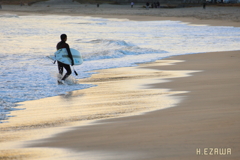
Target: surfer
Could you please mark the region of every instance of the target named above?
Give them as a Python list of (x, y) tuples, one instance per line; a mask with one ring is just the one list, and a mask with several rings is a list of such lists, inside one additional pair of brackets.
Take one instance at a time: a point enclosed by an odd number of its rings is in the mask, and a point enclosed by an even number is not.
[[(67, 35), (66, 34), (62, 34), (60, 37), (61, 41), (57, 44), (56, 49), (57, 47), (57, 50), (64, 48), (66, 48), (66, 49), (68, 53), (69, 58), (71, 59), (72, 63), (71, 65), (73, 66), (74, 64), (73, 58), (71, 53), (69, 45), (66, 43), (67, 39)], [(57, 61), (58, 65), (59, 74), (62, 75), (63, 73), (63, 69), (64, 67), (67, 72), (63, 77), (59, 80), (58, 81), (59, 84), (63, 84), (65, 79), (72, 73), (70, 65), (62, 63), (62, 62)]]

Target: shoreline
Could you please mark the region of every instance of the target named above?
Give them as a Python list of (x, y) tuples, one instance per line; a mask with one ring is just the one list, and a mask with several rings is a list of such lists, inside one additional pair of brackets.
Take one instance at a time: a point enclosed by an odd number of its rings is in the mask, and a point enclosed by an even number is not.
[(75, 2), (73, 3), (67, 3), (63, 4), (51, 3), (51, 5), (47, 5), (46, 3), (37, 3), (31, 6), (7, 5), (0, 10), (0, 14), (8, 14), (29, 15), (55, 15), (78, 16), (90, 16), (95, 17), (110, 18), (127, 19), (135, 21), (155, 21), (164, 20), (181, 21), (185, 23), (189, 23), (195, 25), (202, 25), (223, 26), (227, 26), (240, 27), (240, 17), (238, 16), (240, 13), (240, 7), (221, 7), (211, 6), (204, 10), (202, 7), (181, 8), (167, 9), (162, 8), (158, 9), (153, 9), (147, 10), (140, 7), (143, 5), (137, 5), (133, 8), (128, 7), (131, 5), (116, 5), (104, 4), (97, 8), (96, 5), (88, 4), (80, 4)]
[[(185, 62), (169, 66), (164, 66), (160, 65), (161, 70), (165, 69), (174, 71), (179, 70), (203, 70), (203, 72), (197, 73), (190, 77), (184, 78), (178, 78), (170, 82), (151, 85), (148, 82), (155, 83), (157, 81), (145, 81), (148, 88), (170, 88), (175, 91), (190, 91), (192, 92), (180, 94), (180, 98), (184, 96), (184, 100), (176, 107), (166, 109), (159, 111), (150, 112), (143, 115), (132, 116), (121, 118), (116, 118), (108, 120), (99, 120), (92, 125), (84, 127), (76, 128), (72, 131), (58, 134), (47, 140), (52, 143), (44, 144), (46, 140), (40, 140), (40, 144), (33, 147), (44, 147), (42, 146), (66, 148), (83, 153), (87, 157), (91, 154), (93, 154), (92, 158), (103, 157), (107, 159), (117, 158), (118, 154), (122, 160), (122, 156), (126, 159), (152, 159), (158, 159), (159, 157), (167, 159), (173, 159), (179, 156), (183, 159), (202, 159), (196, 156), (196, 148), (201, 148), (220, 147), (224, 148), (231, 147), (234, 151), (240, 149), (239, 145), (234, 143), (239, 142), (238, 137), (239, 129), (237, 128), (239, 119), (237, 115), (239, 109), (235, 106), (240, 101), (235, 97), (230, 97), (226, 95), (219, 92), (217, 98), (205, 97), (209, 102), (211, 99), (221, 101), (224, 96), (228, 97), (224, 100), (234, 100), (234, 104), (230, 101), (232, 111), (225, 108), (221, 104), (220, 111), (216, 107), (217, 102), (214, 102), (209, 105), (204, 100), (200, 101), (194, 89), (201, 89), (201, 94), (205, 94), (203, 88), (207, 89), (210, 87), (219, 87), (219, 91), (223, 89), (221, 83), (214, 84), (213, 82), (222, 76), (222, 70), (218, 70), (215, 64), (219, 64), (225, 73), (230, 70), (231, 78), (236, 81), (236, 76), (239, 76), (237, 72), (237, 68), (227, 68), (233, 62), (231, 58), (235, 57), (234, 62), (239, 58), (239, 51), (233, 51), (225, 53), (223, 52), (215, 53), (206, 53), (190, 55), (176, 56), (162, 60), (149, 64), (143, 64), (139, 65), (138, 69), (159, 69), (155, 65), (168, 62), (162, 62), (165, 60), (181, 60)], [(198, 19), (192, 18), (179, 18), (174, 18), (179, 21), (184, 20), (194, 24), (200, 24), (211, 23), (211, 25), (232, 25), (239, 28), (239, 22), (234, 22), (225, 24), (225, 21), (204, 20), (200, 23)], [(159, 20), (163, 17), (146, 16), (106, 15), (101, 15), (105, 18), (128, 18), (131, 20)], [(200, 86), (194, 86), (192, 79), (196, 80), (198, 75), (202, 75), (202, 81), (205, 77), (210, 77), (209, 81), (203, 81), (196, 83)], [(72, 95), (66, 95), (70, 98), (82, 96), (82, 92), (76, 92)], [(240, 155), (235, 153), (229, 159), (238, 159)], [(208, 63), (208, 66), (203, 66), (197, 61)], [(231, 79), (224, 80), (224, 86), (231, 81)], [(238, 86), (231, 88), (237, 94)], [(211, 77), (211, 74), (217, 72), (217, 77)], [(207, 95), (213, 95), (208, 89)], [(216, 59), (218, 53), (222, 56)], [(61, 100), (57, 105), (63, 105)], [(172, 19), (167, 17), (162, 20)], [(212, 109), (208, 106), (216, 106)], [(211, 156), (205, 158), (214, 159)], [(222, 118), (227, 117), (229, 121)], [(34, 143), (31, 140), (28, 144)], [(78, 14), (69, 14), (73, 16)], [(198, 114), (193, 111), (199, 111)], [(195, 107), (192, 110), (191, 106)], [(223, 130), (220, 129), (223, 125)], [(226, 134), (226, 139), (223, 138)], [(202, 103), (204, 106), (200, 107)], [(73, 137), (79, 137), (76, 139)], [(195, 98), (190, 98), (192, 96)], [(63, 139), (66, 141), (61, 141)]]
[[(212, 160), (213, 156), (206, 156), (201, 154), (197, 155), (196, 149), (213, 148), (230, 148), (232, 152), (228, 156), (229, 159), (238, 159), (240, 155), (240, 145), (238, 136), (240, 132), (239, 127), (240, 120), (238, 104), (240, 103), (238, 97), (239, 89), (238, 80), (240, 76), (236, 69), (240, 67), (238, 63), (240, 56), (240, 51), (232, 51), (230, 52), (220, 52), (175, 56), (149, 64), (141, 64), (138, 68), (141, 70), (146, 68), (155, 70), (179, 72), (185, 70), (202, 70), (202, 72), (193, 73), (193, 76), (178, 78), (169, 82), (148, 84), (147, 88), (157, 89), (168, 88), (173, 91), (190, 91), (187, 93), (182, 93), (176, 96), (185, 97), (176, 107), (146, 113), (142, 115), (131, 116), (120, 118), (116, 118), (98, 121), (89, 126), (77, 127), (71, 131), (57, 134), (53, 137), (41, 140), (35, 141), (35, 143), (27, 146), (40, 148), (43, 147), (65, 149), (69, 149), (77, 153), (74, 158), (82, 154), (87, 157), (99, 157), (103, 159), (120, 159), (124, 157), (126, 159), (167, 159), (171, 160), (181, 157), (180, 159), (199, 159), (203, 158)], [(166, 60), (179, 60), (186, 61), (171, 65), (161, 65)], [(217, 160), (220, 155), (216, 155)]]

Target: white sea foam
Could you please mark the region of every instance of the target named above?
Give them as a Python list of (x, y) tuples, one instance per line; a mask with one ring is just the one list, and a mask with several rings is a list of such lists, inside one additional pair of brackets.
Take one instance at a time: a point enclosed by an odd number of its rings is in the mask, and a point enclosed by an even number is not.
[(70, 91), (91, 87), (94, 85), (73, 83), (70, 85), (57, 85), (57, 66), (53, 64), (47, 57), (55, 52), (55, 46), (60, 40), (59, 35), (65, 32), (68, 36), (68, 42), (71, 48), (75, 48), (81, 52), (84, 59), (84, 64), (75, 67), (79, 74), (78, 79), (90, 76), (91, 74), (86, 71), (118, 67), (133, 66), (137, 63), (141, 63), (153, 61), (169, 56), (176, 55), (216, 51), (240, 50), (240, 28), (228, 27), (198, 26), (189, 26), (183, 23), (174, 21), (158, 21), (138, 22), (125, 20), (94, 18), (90, 17), (52, 16), (32, 16), (0, 15), (0, 38), (1, 42), (0, 59), (0, 93), (1, 119), (7, 118), (5, 111), (10, 110), (3, 105), (7, 103), (14, 106), (14, 103), (19, 102), (64, 94)]
[(7, 118), (6, 113), (2, 112), (1, 114), (0, 112), (0, 120), (6, 120)]
[[(12, 111), (15, 106), (16, 108), (16, 104), (15, 104), (11, 102), (7, 102), (4, 100), (0, 99), (0, 120), (5, 120), (8, 119), (7, 114), (9, 114), (9, 111)], [(1, 121), (0, 122), (1, 124)]]
[(2, 14), (4, 15), (0, 15), (0, 18), (19, 18), (19, 16), (18, 15), (10, 14)]

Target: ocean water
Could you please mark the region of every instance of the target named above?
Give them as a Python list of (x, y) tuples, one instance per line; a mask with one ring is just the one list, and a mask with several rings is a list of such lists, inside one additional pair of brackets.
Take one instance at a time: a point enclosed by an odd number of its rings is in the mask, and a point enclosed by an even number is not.
[(80, 74), (78, 76), (72, 75), (70, 79), (75, 80), (91, 76), (94, 72), (87, 72), (102, 69), (134, 66), (138, 63), (150, 62), (170, 56), (188, 54), (217, 51), (228, 51), (240, 49), (240, 28), (232, 27), (221, 27), (201, 25), (190, 25), (177, 21), (150, 21), (144, 22), (130, 21), (126, 19), (108, 19), (88, 17), (68, 16), (58, 16), (54, 15), (48, 16), (22, 16), (8, 14), (4, 15), (0, 15), (0, 41), (1, 39), (0, 51), (0, 123), (9, 118), (9, 113), (15, 109), (16, 103), (30, 100), (34, 100), (64, 94), (71, 91), (94, 87), (94, 85), (86, 84), (57, 85), (57, 65), (52, 62), (47, 56), (52, 55), (56, 50), (56, 45), (60, 40), (59, 36), (63, 33), (68, 35), (68, 43), (70, 47), (80, 51), (85, 62), (79, 66), (75, 66), (75, 70)]

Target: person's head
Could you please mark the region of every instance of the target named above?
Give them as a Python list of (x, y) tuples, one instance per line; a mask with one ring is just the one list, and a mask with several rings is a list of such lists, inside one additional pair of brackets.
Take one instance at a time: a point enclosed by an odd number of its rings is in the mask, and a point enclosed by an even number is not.
[(67, 35), (66, 34), (62, 34), (60, 37), (62, 41), (66, 41), (67, 39)]

